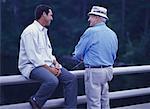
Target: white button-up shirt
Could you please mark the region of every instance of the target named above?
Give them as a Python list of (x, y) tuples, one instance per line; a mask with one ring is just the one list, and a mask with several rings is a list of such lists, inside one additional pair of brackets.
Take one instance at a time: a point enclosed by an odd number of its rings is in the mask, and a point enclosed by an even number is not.
[(29, 78), (31, 71), (36, 67), (43, 66), (41, 65), (47, 64), (48, 66), (52, 66), (53, 64), (53, 60), (57, 59), (52, 54), (52, 50), (51, 46), (47, 33), (47, 29), (40, 24), (40, 23), (35, 20), (35, 21), (24, 30), (21, 36), (20, 44), (19, 59), (18, 66), (19, 70), (25, 77)]

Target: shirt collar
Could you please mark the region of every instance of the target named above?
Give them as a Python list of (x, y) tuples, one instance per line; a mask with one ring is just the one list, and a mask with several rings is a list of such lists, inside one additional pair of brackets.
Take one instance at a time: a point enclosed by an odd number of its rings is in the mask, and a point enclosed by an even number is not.
[(98, 23), (94, 26), (98, 26), (107, 25), (103, 22), (99, 23)]
[(47, 28), (43, 27), (38, 21), (34, 20), (34, 24), (38, 27), (40, 31), (45, 31), (43, 30), (47, 31)]

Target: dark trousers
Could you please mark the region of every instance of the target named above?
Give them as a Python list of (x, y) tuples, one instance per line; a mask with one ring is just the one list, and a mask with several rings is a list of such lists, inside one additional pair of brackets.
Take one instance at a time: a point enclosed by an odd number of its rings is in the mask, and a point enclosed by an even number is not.
[(36, 93), (33, 97), (35, 97), (36, 101), (40, 107), (42, 107), (48, 99), (48, 97), (50, 97), (52, 95), (59, 83), (63, 83), (64, 87), (64, 92), (65, 104), (64, 104), (66, 109), (75, 109), (77, 105), (77, 80), (76, 76), (72, 74), (67, 70), (64, 68), (61, 69), (62, 74), (61, 72), (60, 76), (57, 77), (53, 74), (43, 67), (38, 67), (31, 71), (30, 77), (31, 79), (36, 80), (41, 82), (41, 86), (40, 87)]

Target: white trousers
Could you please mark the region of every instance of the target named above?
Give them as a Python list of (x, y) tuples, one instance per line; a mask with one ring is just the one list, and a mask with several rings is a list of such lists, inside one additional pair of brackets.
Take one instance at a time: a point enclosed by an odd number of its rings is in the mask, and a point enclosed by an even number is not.
[(109, 90), (108, 81), (111, 81), (113, 77), (113, 71), (112, 67), (108, 67), (106, 68), (86, 68), (85, 71), (86, 71), (84, 75), (85, 87), (85, 91), (87, 99), (87, 109), (110, 109), (109, 100)]

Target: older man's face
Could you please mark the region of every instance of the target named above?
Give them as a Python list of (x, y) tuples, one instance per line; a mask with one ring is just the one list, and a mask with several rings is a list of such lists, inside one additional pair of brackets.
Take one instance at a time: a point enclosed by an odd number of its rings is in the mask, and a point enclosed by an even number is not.
[(89, 20), (88, 18), (89, 24), (89, 26), (95, 26), (96, 23), (97, 25), (99, 17), (94, 15), (89, 15)]

